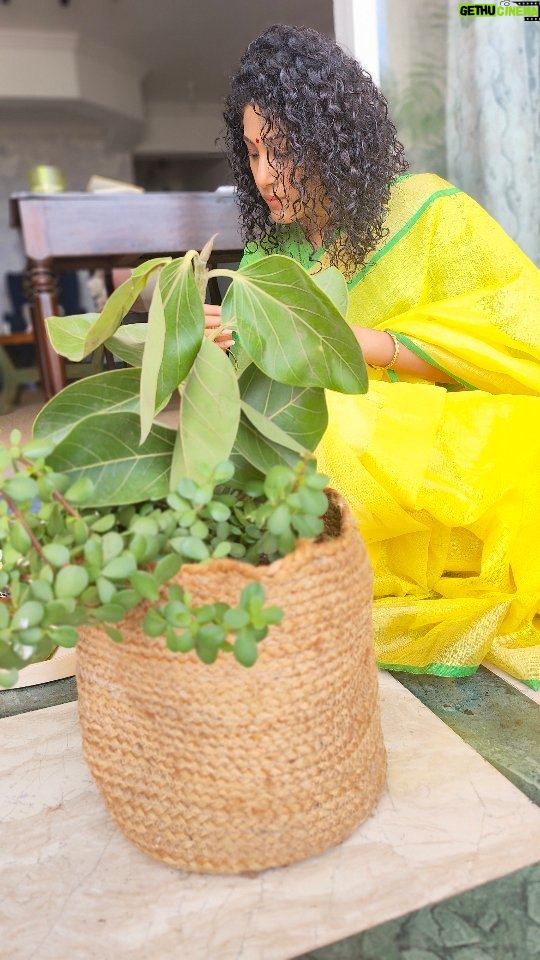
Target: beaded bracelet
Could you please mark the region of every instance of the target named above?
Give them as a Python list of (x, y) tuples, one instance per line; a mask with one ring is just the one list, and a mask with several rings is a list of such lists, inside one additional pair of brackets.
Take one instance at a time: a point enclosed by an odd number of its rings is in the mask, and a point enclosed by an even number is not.
[(394, 345), (394, 352), (392, 357), (388, 364), (384, 365), (380, 365), (370, 364), (373, 369), (378, 370), (389, 371), (394, 369), (394, 366), (398, 358), (400, 349), (400, 343), (395, 335), (395, 334), (388, 330), (383, 331), (388, 334), (392, 338)]

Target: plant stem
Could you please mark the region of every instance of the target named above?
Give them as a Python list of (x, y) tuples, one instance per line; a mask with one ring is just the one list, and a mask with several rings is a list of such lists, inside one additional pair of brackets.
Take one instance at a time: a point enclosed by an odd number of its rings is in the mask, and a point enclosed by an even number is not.
[(62, 506), (69, 515), (75, 518), (79, 519), (80, 515), (59, 492), (55, 490), (52, 494), (53, 498)]
[(196, 285), (203, 304), (205, 301), (206, 291), (208, 275), (208, 271), (206, 270), (206, 266), (203, 261), (202, 262), (198, 256), (194, 260), (194, 272)]
[(210, 256), (214, 240), (216, 235), (214, 235), (207, 243), (200, 252), (195, 254), (193, 261), (194, 267), (194, 272), (196, 284), (203, 303), (205, 302), (206, 292), (209, 274), (207, 267), (209, 256)]
[[(55, 490), (52, 493), (53, 498), (62, 506), (69, 515), (76, 518), (80, 518), (79, 514), (59, 492)], [(34, 464), (30, 461), (24, 458), (20, 458), (20, 462), (25, 466), (32, 468), (34, 468)]]
[(45, 564), (49, 564), (44, 554), (40, 544), (27, 522), (24, 516), (20, 511), (15, 501), (7, 494), (3, 490), (2, 495), (12, 512), (17, 518), (26, 531), (32, 544), (42, 559)]
[(207, 280), (216, 277), (228, 277), (233, 279), (237, 276), (237, 272), (224, 268), (220, 268), (218, 269), (214, 269), (207, 271), (206, 276)]

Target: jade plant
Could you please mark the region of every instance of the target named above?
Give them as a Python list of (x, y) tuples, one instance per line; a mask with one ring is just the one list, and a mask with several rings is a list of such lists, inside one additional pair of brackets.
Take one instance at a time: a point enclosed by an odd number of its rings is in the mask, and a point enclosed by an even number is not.
[[(200, 253), (191, 251), (181, 258), (158, 258), (142, 264), (110, 297), (100, 314), (48, 318), (48, 334), (59, 355), (79, 361), (104, 344), (122, 366), (70, 384), (45, 405), (34, 422), (32, 440), (21, 447), (18, 430), (0, 452), (0, 549), (0, 684), (12, 686), (21, 666), (48, 658), (58, 646), (75, 646), (81, 626), (99, 623), (113, 641), (122, 642), (122, 623), (128, 610), (146, 603), (143, 625), (148, 636), (161, 636), (172, 651), (195, 651), (203, 663), (214, 663), (220, 650), (231, 652), (241, 665), (251, 666), (257, 658), (257, 645), (283, 616), (283, 610), (267, 605), (260, 582), (249, 583), (233, 608), (225, 602), (199, 606), (172, 580), (184, 563), (208, 563), (228, 556), (251, 564), (270, 563), (294, 550), (298, 539), (323, 536), (327, 478), (317, 472), (314, 451), (327, 426), (325, 389), (356, 394), (368, 389), (361, 349), (345, 320), (348, 288), (334, 267), (312, 274), (288, 258), (274, 254), (236, 271), (208, 269), (211, 243)], [(222, 329), (231, 329), (239, 341), (229, 357), (205, 332), (204, 301), (208, 280), (219, 275), (231, 281), (222, 303)], [(136, 299), (153, 274), (157, 275), (147, 323), (121, 325)]]

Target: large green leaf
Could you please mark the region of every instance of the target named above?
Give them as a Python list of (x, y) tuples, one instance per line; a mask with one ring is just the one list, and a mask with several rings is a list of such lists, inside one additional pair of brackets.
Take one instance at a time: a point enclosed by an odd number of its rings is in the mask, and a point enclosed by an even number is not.
[(171, 473), (171, 489), (175, 488), (180, 478), (189, 477), (197, 481), (204, 479), (204, 467), (212, 469), (229, 457), (236, 436), (240, 414), (240, 398), (238, 384), (232, 363), (220, 347), (205, 338), (181, 393), (178, 431)]
[(67, 473), (73, 481), (81, 477), (90, 479), (94, 487), (94, 493), (87, 505), (119, 505), (160, 498), (167, 495), (175, 434), (174, 430), (155, 424), (144, 444), (140, 444), (139, 418), (135, 413), (114, 412), (96, 414), (80, 422), (57, 447), (47, 462), (56, 471)]
[(337, 268), (333, 267), (329, 267), (319, 272), (311, 274), (313, 281), (322, 289), (337, 308), (343, 317), (346, 317), (349, 295), (346, 280)]
[(241, 411), (253, 426), (261, 435), (274, 444), (280, 445), (299, 454), (303, 455), (307, 451), (298, 442), (283, 430), (269, 418), (244, 401), (241, 401)]
[(189, 251), (184, 257), (173, 261), (162, 271), (151, 301), (148, 322), (148, 330), (143, 356), (141, 383), (141, 432), (143, 440), (148, 432), (156, 412), (163, 408), (179, 385), (184, 381), (198, 353), (204, 335), (205, 321), (203, 302), (197, 288), (192, 263), (196, 251)]
[(303, 447), (313, 451), (325, 432), (328, 420), (325, 394), (322, 388), (305, 388), (278, 383), (269, 378), (252, 363), (240, 377), (239, 385), (242, 399), (276, 424)]
[(256, 480), (264, 481), (266, 471), (257, 469), (251, 464), (233, 447), (233, 449), (229, 458), (234, 465), (235, 470), (234, 479), (235, 485), (241, 488), (251, 481)]
[(81, 423), (87, 418), (98, 413), (108, 413), (138, 411), (139, 399), (140, 369), (122, 369), (108, 371), (76, 381), (54, 396), (41, 410), (34, 421), (33, 430), (34, 438), (50, 438), (57, 443), (70, 432), (73, 427)]
[(85, 346), (92, 330), (101, 315), (97, 313), (86, 313), (88, 314), (57, 317), (53, 316), (46, 319), (47, 332), (53, 347), (58, 354), (74, 361), (79, 361), (86, 357)]
[(146, 322), (124, 324), (120, 326), (114, 335), (107, 340), (105, 345), (112, 354), (133, 367), (141, 367), (142, 365), (144, 346), (146, 340), (148, 328), (148, 323)]
[(170, 257), (162, 257), (147, 261), (134, 270), (129, 278), (112, 293), (100, 314), (90, 314), (90, 322), (86, 321), (83, 316), (53, 317), (46, 318), (47, 331), (53, 347), (57, 353), (73, 361), (81, 361), (113, 335), (146, 285), (151, 274), (170, 261)]
[(157, 400), (159, 405), (168, 399), (187, 375), (199, 351), (205, 331), (205, 318), (203, 302), (197, 286), (189, 254), (180, 261), (174, 262), (162, 272), (159, 283), (162, 294), (163, 307), (165, 316), (165, 341), (163, 358), (157, 388)]
[(273, 466), (287, 464), (294, 466), (301, 459), (299, 454), (266, 438), (253, 424), (242, 410), (234, 446), (234, 453), (233, 460), (238, 466), (237, 473), (243, 483), (248, 478), (249, 474), (245, 467), (246, 461), (260, 473), (266, 474)]
[(159, 372), (163, 358), (165, 339), (165, 319), (161, 291), (158, 283), (153, 292), (148, 318), (148, 329), (144, 347), (140, 383), (140, 399), (141, 403), (140, 412), (141, 442), (143, 441), (150, 431), (156, 411), (156, 397)]
[(306, 387), (322, 387), (345, 393), (364, 393), (367, 389), (367, 374), (361, 350), (354, 334), (326, 293), (301, 266), (291, 259), (280, 255), (271, 255), (237, 271), (223, 301), (222, 316), (224, 326), (236, 321), (241, 346), (262, 371), (279, 382)]

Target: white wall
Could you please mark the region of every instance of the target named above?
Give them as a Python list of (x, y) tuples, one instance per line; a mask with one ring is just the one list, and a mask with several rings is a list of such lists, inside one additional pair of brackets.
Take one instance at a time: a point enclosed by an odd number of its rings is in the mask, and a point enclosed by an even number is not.
[(216, 139), (224, 132), (223, 104), (199, 103), (193, 104), (163, 101), (151, 101), (146, 104), (146, 112), (144, 133), (141, 139), (135, 144), (134, 151), (137, 156), (197, 155), (212, 154), (220, 155), (222, 148), (216, 145)]
[(378, 6), (378, 0), (333, 0), (334, 31), (336, 41), (348, 52), (354, 56), (371, 75), (374, 81), (378, 85), (380, 81), (380, 66), (378, 24), (379, 13)]

